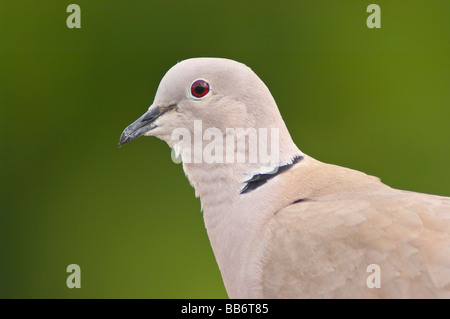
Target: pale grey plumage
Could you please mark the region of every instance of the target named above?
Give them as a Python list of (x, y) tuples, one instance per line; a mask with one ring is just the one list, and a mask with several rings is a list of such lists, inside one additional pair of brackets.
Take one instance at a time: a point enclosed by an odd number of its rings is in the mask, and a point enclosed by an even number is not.
[[(450, 198), (415, 193), (393, 189), (383, 184), (377, 179), (356, 171), (315, 161), (309, 158), (303, 167), (294, 168), (279, 180), (284, 179), (296, 191), (288, 196), (291, 200), (302, 198), (301, 202), (287, 206), (275, 213), (270, 229), (272, 233), (270, 253), (263, 270), (263, 297), (284, 297), (343, 298), (347, 297), (366, 298), (421, 298), (450, 297)], [(369, 289), (366, 284), (367, 266), (373, 264), (380, 265), (381, 287)], [(304, 187), (293, 187), (300, 184)]]
[[(198, 58), (182, 61), (169, 70), (162, 80), (153, 103), (148, 112), (124, 131), (119, 144), (123, 144), (141, 135), (154, 135), (164, 140), (183, 157), (183, 169), (201, 201), (206, 228), (229, 296), (233, 298), (362, 298), (399, 298), (450, 297), (450, 198), (391, 189), (376, 178), (357, 171), (319, 162), (301, 152), (293, 142), (269, 91), (262, 81), (245, 65), (226, 59)], [(280, 131), (279, 159), (275, 166), (261, 163), (189, 163), (187, 149), (192, 146), (192, 141), (175, 144), (172, 134), (175, 129), (181, 127), (193, 132), (196, 118), (203, 123), (202, 132), (213, 126), (225, 133), (228, 127), (276, 128)], [(205, 98), (197, 99), (189, 95), (189, 86), (197, 79), (204, 79), (210, 84), (211, 92)], [(265, 177), (275, 167), (286, 167), (284, 171), (247, 192), (242, 192), (251, 177)], [(369, 288), (366, 283), (369, 264), (378, 264), (381, 270), (381, 288)]]

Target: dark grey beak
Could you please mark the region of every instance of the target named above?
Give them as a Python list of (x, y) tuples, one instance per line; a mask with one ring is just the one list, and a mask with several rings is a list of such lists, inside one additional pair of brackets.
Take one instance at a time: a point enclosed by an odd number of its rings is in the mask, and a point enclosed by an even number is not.
[(137, 138), (147, 132), (157, 127), (158, 126), (154, 123), (156, 119), (163, 115), (167, 111), (175, 107), (175, 105), (171, 105), (167, 107), (155, 107), (145, 113), (139, 118), (134, 122), (127, 127), (125, 129), (121, 135), (118, 143), (119, 147)]

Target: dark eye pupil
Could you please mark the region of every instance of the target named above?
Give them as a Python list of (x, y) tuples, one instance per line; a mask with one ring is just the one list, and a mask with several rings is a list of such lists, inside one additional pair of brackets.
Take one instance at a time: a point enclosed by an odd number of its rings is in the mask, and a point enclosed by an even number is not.
[(207, 82), (203, 80), (198, 80), (194, 82), (191, 87), (191, 91), (192, 95), (198, 98), (205, 96), (209, 91), (209, 86)]
[(196, 94), (199, 95), (203, 94), (205, 92), (206, 88), (206, 86), (202, 83), (200, 83), (196, 85), (194, 89)]

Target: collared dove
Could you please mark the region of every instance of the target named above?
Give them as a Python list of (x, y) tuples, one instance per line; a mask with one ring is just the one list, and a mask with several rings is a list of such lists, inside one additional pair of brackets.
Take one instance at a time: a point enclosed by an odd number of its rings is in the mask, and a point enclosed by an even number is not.
[[(182, 158), (184, 171), (201, 202), (207, 232), (228, 294), (231, 298), (450, 298), (450, 198), (393, 189), (382, 183), (379, 179), (354, 170), (320, 162), (301, 152), (292, 140), (274, 100), (267, 87), (249, 67), (235, 61), (218, 58), (193, 58), (178, 63), (167, 72), (161, 81), (153, 103), (145, 114), (125, 129), (120, 138), (119, 146), (142, 135), (155, 136), (167, 142)], [(271, 161), (258, 156), (251, 161), (250, 143), (270, 140)], [(244, 137), (244, 144), (233, 143), (238, 139)], [(206, 158), (207, 154), (214, 156), (213, 160)]]

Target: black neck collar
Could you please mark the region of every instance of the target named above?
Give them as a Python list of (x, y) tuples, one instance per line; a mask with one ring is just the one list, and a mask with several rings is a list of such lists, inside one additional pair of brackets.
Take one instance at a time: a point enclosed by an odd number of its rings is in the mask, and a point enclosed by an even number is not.
[(257, 174), (253, 175), (250, 179), (244, 182), (244, 186), (240, 193), (241, 194), (247, 193), (261, 186), (267, 182), (267, 181), (276, 176), (291, 168), (294, 165), (303, 159), (303, 156), (299, 155), (300, 156), (296, 156), (293, 160), (292, 163), (276, 167), (272, 172), (261, 174)]

